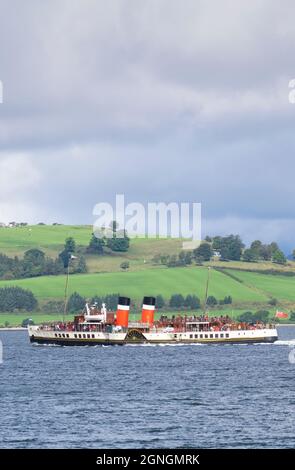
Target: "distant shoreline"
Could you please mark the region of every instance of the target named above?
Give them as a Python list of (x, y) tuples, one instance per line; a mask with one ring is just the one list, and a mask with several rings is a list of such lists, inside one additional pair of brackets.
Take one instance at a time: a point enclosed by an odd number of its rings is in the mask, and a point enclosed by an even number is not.
[(0, 332), (3, 331), (25, 331), (28, 329), (24, 327), (0, 327)]

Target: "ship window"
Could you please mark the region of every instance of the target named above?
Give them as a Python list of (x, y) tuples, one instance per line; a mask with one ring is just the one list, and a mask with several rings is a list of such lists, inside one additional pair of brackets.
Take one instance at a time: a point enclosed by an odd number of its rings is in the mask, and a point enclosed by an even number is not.
[(58, 336), (55, 332), (55, 337), (59, 337)]
[(92, 338), (95, 338), (95, 336), (96, 335), (92, 334)]
[(174, 334), (174, 338), (177, 338), (177, 334)]
[(208, 334), (205, 334), (205, 338), (208, 338)]
[(220, 336), (217, 334), (215, 334), (215, 338), (218, 338)]
[(210, 338), (213, 338), (213, 334), (210, 334)]
[(62, 337), (65, 338), (65, 334), (62, 334)]
[(69, 334), (66, 334), (66, 337), (69, 338)]
[(83, 334), (83, 338), (86, 338), (86, 334)]
[(222, 334), (220, 334), (220, 338), (223, 338), (225, 336)]
[(229, 334), (227, 332), (226, 337), (227, 338), (229, 338)]
[(80, 335), (82, 334), (77, 335), (79, 336), (79, 338), (83, 337)]
[(90, 338), (90, 334), (87, 334), (87, 338)]
[(61, 337), (61, 334), (57, 335), (60, 337)]
[(77, 338), (77, 334), (74, 334), (74, 337)]
[(190, 334), (189, 337), (192, 338), (193, 338), (193, 334)]
[(200, 334), (200, 339), (203, 339), (203, 334)]
[(198, 337), (197, 333), (196, 335), (195, 333), (195, 339), (199, 338)]

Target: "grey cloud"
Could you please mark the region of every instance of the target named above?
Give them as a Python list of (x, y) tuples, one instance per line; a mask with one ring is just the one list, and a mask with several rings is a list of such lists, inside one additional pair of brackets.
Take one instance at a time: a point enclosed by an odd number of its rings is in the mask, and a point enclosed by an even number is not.
[[(250, 220), (271, 228), (285, 244), (292, 244), (284, 238), (284, 229), (277, 231), (278, 221), (289, 230), (293, 214), (294, 135), (295, 107), (288, 103), (288, 81), (295, 76), (295, 71), (292, 60), (295, 38), (293, 23), (295, 5), (290, 1), (284, 2), (284, 8), (276, 1), (220, 2), (162, 0), (97, 2), (92, 0), (38, 2), (33, 0), (25, 1), (3, 1), (0, 22), (0, 78), (4, 84), (4, 104), (0, 105), (0, 161), (9, 158), (16, 163), (16, 154), (25, 153), (30, 172), (39, 176), (29, 190), (20, 184), (13, 198), (8, 199), (8, 193), (1, 192), (0, 215), (10, 211), (12, 220), (21, 211), (24, 217), (52, 221), (57, 219), (72, 223), (91, 222), (91, 210), (96, 202), (114, 199), (115, 193), (125, 193), (129, 201), (195, 201), (203, 203), (203, 215), (216, 230), (241, 231), (246, 238), (251, 233)], [(20, 181), (21, 176), (14, 173), (14, 182)]]

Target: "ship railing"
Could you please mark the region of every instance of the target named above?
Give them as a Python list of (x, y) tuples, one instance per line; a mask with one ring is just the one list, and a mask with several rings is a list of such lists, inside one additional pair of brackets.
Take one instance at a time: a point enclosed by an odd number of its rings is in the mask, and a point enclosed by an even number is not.
[(150, 324), (149, 323), (135, 322), (129, 322), (128, 325), (129, 328), (133, 328), (148, 329), (150, 328)]

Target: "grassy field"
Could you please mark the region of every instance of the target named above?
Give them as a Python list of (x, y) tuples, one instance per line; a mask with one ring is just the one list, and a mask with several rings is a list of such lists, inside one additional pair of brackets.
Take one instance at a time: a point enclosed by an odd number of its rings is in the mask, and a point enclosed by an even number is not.
[[(173, 293), (190, 294), (196, 294), (200, 299), (204, 299), (207, 276), (207, 269), (202, 267), (176, 268), (148, 269), (144, 271), (116, 273), (70, 275), (69, 293), (76, 291), (87, 298), (96, 294), (101, 295), (114, 293), (129, 296), (134, 300), (141, 300), (144, 295), (161, 295), (168, 300)], [(228, 295), (241, 302), (266, 302), (268, 298), (264, 294), (236, 281), (220, 272), (212, 270), (210, 277), (209, 295), (214, 295), (217, 299), (221, 299)], [(7, 281), (0, 281), (0, 287), (15, 285), (31, 290), (39, 301), (64, 297), (65, 276), (48, 276), (36, 278)]]
[[(269, 275), (261, 273), (253, 273), (249, 272), (235, 271), (234, 274), (236, 276), (246, 285), (254, 288), (264, 292), (277, 299), (283, 301), (288, 301), (295, 302), (295, 277), (290, 277), (278, 275)], [(229, 273), (233, 272), (232, 269)]]
[[(17, 256), (22, 257), (25, 251), (34, 248), (40, 249), (53, 258), (57, 257), (62, 250), (66, 238), (71, 237), (75, 239), (78, 248), (87, 246), (91, 237), (92, 231), (92, 226), (38, 226), (33, 226), (10, 228), (0, 228), (0, 253), (4, 253), (10, 256)], [(87, 266), (90, 273), (105, 272), (121, 272), (120, 266), (123, 261), (129, 261), (130, 265), (130, 271), (135, 271), (148, 269), (153, 265), (152, 258), (157, 254), (173, 254), (181, 251), (182, 241), (175, 239), (157, 239), (135, 238), (131, 240), (130, 250), (126, 253), (108, 253), (103, 256), (86, 255)]]

